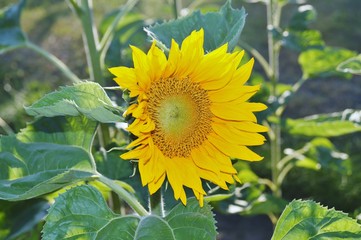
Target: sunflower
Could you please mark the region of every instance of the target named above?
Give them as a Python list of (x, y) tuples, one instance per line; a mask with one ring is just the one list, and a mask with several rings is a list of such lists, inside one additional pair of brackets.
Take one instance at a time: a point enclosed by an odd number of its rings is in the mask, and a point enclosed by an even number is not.
[(133, 116), (134, 120), (128, 127), (128, 131), (135, 135), (136, 139), (127, 146), (130, 151), (121, 155), (121, 159), (130, 160), (137, 159), (143, 187), (147, 184), (150, 194), (155, 193), (167, 179), (173, 190), (175, 199), (180, 199), (185, 205), (187, 200), (184, 187), (190, 188), (202, 206), (205, 192), (202, 186), (202, 179), (207, 180), (227, 190), (227, 184), (233, 184), (235, 180), (239, 181), (237, 177), (237, 172), (232, 165), (231, 159), (238, 159), (250, 161), (257, 161), (263, 159), (246, 146), (262, 145), (265, 139), (259, 132), (266, 132), (267, 128), (258, 124), (254, 112), (266, 109), (264, 104), (247, 102), (249, 98), (259, 90), (260, 86), (250, 86), (244, 85), (250, 76), (254, 61), (253, 59), (239, 67), (244, 51), (231, 53), (227, 53), (227, 44), (205, 54), (203, 48), (204, 32), (201, 28), (199, 31), (194, 31), (182, 42), (181, 47), (172, 39), (168, 59), (163, 51), (157, 47), (155, 40), (147, 54), (131, 45), (134, 68), (122, 67), (109, 68), (110, 72), (117, 77), (113, 78), (122, 89), (127, 89), (131, 97), (137, 99), (128, 108), (124, 114)]

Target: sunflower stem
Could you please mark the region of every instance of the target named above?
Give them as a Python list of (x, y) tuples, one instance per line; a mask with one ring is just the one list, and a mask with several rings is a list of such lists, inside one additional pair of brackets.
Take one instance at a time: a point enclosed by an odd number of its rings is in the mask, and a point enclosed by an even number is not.
[(98, 180), (106, 185), (111, 188), (114, 192), (118, 194), (119, 197), (123, 200), (137, 213), (141, 216), (145, 216), (149, 215), (148, 211), (146, 211), (144, 207), (138, 202), (136, 198), (129, 193), (122, 187), (113, 180), (110, 179), (100, 174), (98, 174)]
[(78, 4), (74, 0), (70, 2), (72, 7), (75, 13), (80, 20), (82, 25), (83, 33), (83, 38), (88, 66), (90, 75), (90, 80), (98, 82), (100, 85), (104, 85), (104, 80), (102, 72), (104, 65), (101, 61), (100, 54), (100, 47), (97, 29), (95, 25), (93, 17), (92, 4), (92, 0), (78, 0)]
[[(279, 42), (274, 39), (272, 31), (273, 29), (277, 29), (279, 26), (282, 7), (276, 0), (269, 0), (267, 3), (267, 17), (268, 39), (269, 66), (271, 68), (269, 72), (270, 74), (271, 88), (271, 94), (274, 100), (274, 101), (278, 101), (277, 89), (277, 85), (279, 80), (279, 60), (280, 46)], [(281, 186), (282, 183), (278, 182), (280, 172), (278, 167), (278, 163), (281, 158), (281, 130), (280, 121), (281, 115), (276, 113), (275, 114), (276, 120), (274, 124), (271, 125), (273, 135), (270, 139), (271, 151), (271, 161), (272, 181), (275, 186), (273, 190), (273, 194), (278, 197), (282, 197)]]
[(181, 0), (173, 0), (173, 11), (175, 19), (178, 19), (179, 18), (179, 14), (182, 7), (182, 3)]
[(162, 189), (161, 188), (153, 194), (149, 196), (149, 206), (151, 214), (157, 215), (163, 217), (164, 217), (164, 205)]

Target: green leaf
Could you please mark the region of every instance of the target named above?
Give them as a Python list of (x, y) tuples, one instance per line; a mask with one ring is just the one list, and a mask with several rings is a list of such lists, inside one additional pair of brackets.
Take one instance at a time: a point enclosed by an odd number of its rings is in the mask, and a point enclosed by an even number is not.
[(361, 131), (361, 110), (355, 110), (347, 109), (342, 112), (338, 112), (326, 114), (320, 114), (314, 115), (299, 119), (286, 119), (285, 123), (286, 130), (290, 133), (296, 135), (312, 136), (313, 137), (334, 137), (352, 133)]
[(133, 175), (134, 168), (135, 166), (130, 161), (121, 159), (120, 155), (124, 153), (126, 151), (116, 150), (112, 150), (114, 151), (106, 152), (99, 152), (95, 154), (95, 158), (97, 163), (97, 168), (100, 173), (105, 176), (111, 179), (124, 180), (129, 180), (129, 177)]
[(321, 49), (323, 48), (325, 44), (323, 40), (320, 32), (316, 30), (312, 30), (296, 31), (291, 30), (283, 32), (282, 43), (283, 45), (291, 49), (293, 49), (297, 51), (305, 51), (309, 49)]
[(25, 4), (25, 0), (22, 0), (17, 4), (12, 5), (0, 10), (0, 55), (10, 50), (20, 47), (24, 46), (27, 40), (26, 35), (22, 31), (20, 25), (20, 16), (23, 8)]
[(106, 94), (103, 88), (99, 84), (92, 82), (83, 82), (72, 86), (64, 87), (57, 91), (46, 95), (29, 107), (24, 108), (29, 115), (40, 117), (69, 116), (76, 116), (83, 115), (92, 120), (93, 120), (105, 123), (122, 121), (120, 109), (118, 107), (114, 107), (112, 102)]
[(88, 153), (83, 149), (78, 147), (48, 143), (23, 143), (19, 141), (13, 136), (0, 136), (0, 199), (15, 201), (33, 198), (54, 191), (77, 181), (89, 179), (93, 176), (93, 170)]
[(337, 70), (346, 73), (350, 73), (354, 74), (361, 75), (361, 54), (358, 55), (358, 56), (350, 58), (345, 61), (341, 63), (337, 66)]
[(272, 240), (291, 239), (306, 240), (313, 239), (317, 240), (336, 239), (361, 239), (361, 226), (353, 219), (341, 212), (321, 206), (321, 205), (312, 201), (306, 201), (294, 200), (286, 207), (276, 225)]
[(301, 53), (298, 60), (303, 72), (304, 78), (318, 77), (343, 76), (341, 73), (336, 70), (337, 66), (342, 62), (356, 55), (356, 53), (352, 51), (345, 49), (327, 47), (323, 49), (311, 49)]
[[(131, 236), (139, 222), (139, 218), (134, 216), (122, 217), (119, 215), (113, 213), (108, 207), (100, 192), (93, 187), (85, 185), (82, 186), (74, 187), (58, 197), (50, 209), (43, 229), (43, 239), (63, 239), (67, 238), (80, 239), (132, 239)], [(97, 235), (104, 237), (102, 238), (97, 238)], [(113, 238), (109, 237), (113, 234)], [(116, 234), (118, 237), (114, 238)], [(128, 231), (132, 232), (127, 234)]]
[(72, 117), (58, 116), (59, 117), (46, 118), (42, 118), (38, 119), (32, 123), (28, 124), (26, 128), (21, 130), (17, 135), (17, 139), (23, 142), (29, 143), (32, 142), (42, 142), (58, 144), (71, 145), (81, 147), (87, 151), (90, 149), (92, 140), (97, 126), (97, 123), (83, 116), (76, 117)]
[(295, 30), (305, 30), (307, 29), (309, 24), (316, 20), (317, 16), (317, 12), (316, 11), (312, 5), (303, 5), (298, 7), (297, 11), (292, 17), (289, 23), (289, 28)]
[(293, 156), (296, 161), (295, 163), (297, 167), (301, 167), (310, 169), (315, 170), (325, 169), (335, 171), (341, 174), (349, 174), (351, 171), (351, 163), (349, 158), (347, 154), (345, 153), (338, 152), (336, 148), (329, 139), (320, 137), (314, 139), (306, 144), (303, 150), (304, 154), (299, 151), (295, 151), (292, 149), (286, 149), (285, 154)]
[[(9, 240), (14, 239), (23, 239), (18, 237), (19, 236), (32, 230), (37, 225), (41, 222), (47, 213), (47, 209), (49, 208), (49, 203), (43, 199), (34, 199), (27, 201), (14, 202), (4, 201), (0, 201), (0, 239), (5, 239)], [(1, 220), (1, 213), (3, 213), (4, 221)]]
[(310, 146), (309, 151), (305, 154), (308, 159), (312, 159), (317, 162), (319, 167), (331, 170), (336, 171), (342, 174), (348, 174), (351, 170), (349, 163), (349, 159), (347, 154), (339, 152), (337, 150), (330, 140), (326, 138), (316, 138), (309, 142)]
[(179, 204), (164, 218), (157, 216), (151, 215), (143, 217), (131, 216), (121, 216), (113, 213), (108, 207), (100, 192), (91, 186), (83, 185), (71, 189), (56, 199), (55, 203), (49, 211), (43, 231), (43, 239), (62, 239), (66, 238), (73, 239), (117, 239), (121, 240), (162, 239), (166, 240), (201, 239), (207, 240), (216, 238), (215, 224), (212, 211), (207, 204), (202, 208), (199, 207), (199, 203), (194, 199), (189, 200), (187, 206)]
[(170, 239), (178, 240), (189, 239), (197, 239), (201, 240), (216, 239), (216, 235), (215, 222), (211, 208), (206, 202), (202, 208), (199, 207), (199, 202), (193, 198), (188, 200), (188, 202), (186, 206), (180, 203), (174, 208), (173, 208), (165, 218), (165, 219), (174, 233), (174, 237)]
[(228, 50), (231, 51), (236, 46), (245, 23), (246, 14), (244, 8), (240, 9), (233, 9), (231, 6), (231, 1), (229, 0), (222, 7), (219, 12), (210, 12), (205, 14), (201, 14), (200, 11), (193, 12), (191, 15), (175, 20), (152, 26), (145, 28), (149, 36), (170, 49), (171, 39), (173, 39), (179, 44), (194, 30), (204, 29), (205, 36), (204, 43), (204, 49), (207, 51), (211, 51), (228, 42)]

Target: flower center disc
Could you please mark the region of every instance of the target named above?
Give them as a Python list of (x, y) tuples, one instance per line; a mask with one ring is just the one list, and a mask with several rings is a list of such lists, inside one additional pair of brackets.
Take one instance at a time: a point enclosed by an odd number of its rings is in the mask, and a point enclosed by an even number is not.
[(210, 102), (206, 90), (202, 89), (199, 84), (191, 82), (188, 78), (179, 79), (177, 78), (160, 79), (152, 85), (148, 94), (148, 110), (150, 118), (155, 122), (155, 129), (152, 133), (152, 137), (155, 144), (162, 152), (166, 157), (189, 157), (192, 149), (202, 144), (211, 130), (211, 122), (212, 114), (209, 108)]

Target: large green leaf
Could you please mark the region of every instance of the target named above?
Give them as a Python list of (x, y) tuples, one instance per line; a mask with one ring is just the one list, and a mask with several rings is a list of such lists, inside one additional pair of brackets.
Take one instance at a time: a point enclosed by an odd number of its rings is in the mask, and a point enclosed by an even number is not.
[(10, 50), (23, 46), (27, 42), (26, 35), (22, 31), (20, 25), (20, 18), (21, 12), (25, 4), (25, 0), (20, 0), (18, 4), (12, 5), (0, 10), (0, 54), (4, 53)]
[(171, 39), (173, 39), (179, 44), (194, 30), (198, 30), (203, 27), (205, 33), (204, 48), (207, 51), (211, 51), (228, 42), (228, 50), (232, 50), (236, 45), (244, 26), (246, 15), (244, 8), (240, 9), (233, 9), (231, 6), (231, 1), (227, 1), (222, 7), (219, 12), (210, 12), (202, 15), (199, 11), (194, 12), (190, 15), (179, 19), (148, 27), (145, 29), (150, 37), (151, 37), (170, 49)]
[(355, 110), (347, 109), (342, 112), (338, 112), (327, 114), (319, 114), (299, 119), (286, 119), (286, 128), (291, 134), (309, 136), (328, 137), (332, 137), (339, 136), (356, 132), (361, 131), (361, 110)]
[(42, 118), (29, 125), (16, 136), (4, 136), (0, 137), (0, 199), (13, 200), (20, 200), (34, 197), (51, 192), (78, 181), (88, 179), (92, 176), (94, 170), (91, 164), (89, 153), (92, 139), (96, 129), (96, 122), (89, 120), (83, 116), (75, 117), (60, 117), (50, 118)]
[(83, 115), (92, 120), (93, 120), (105, 123), (112, 122), (117, 122), (122, 120), (120, 110), (118, 107), (113, 106), (112, 102), (106, 94), (103, 88), (99, 84), (92, 82), (83, 82), (72, 86), (64, 87), (57, 91), (46, 95), (29, 107), (24, 108), (29, 115), (40, 117), (69, 116), (76, 116)]
[(343, 213), (332, 209), (328, 209), (312, 201), (306, 201), (294, 200), (286, 207), (277, 223), (272, 239), (273, 240), (297, 239), (300, 240), (322, 240), (331, 239), (335, 240), (356, 239), (361, 239), (361, 226), (353, 219), (352, 219)]
[(86, 150), (90, 149), (92, 140), (97, 126), (97, 123), (83, 116), (75, 117), (58, 116), (58, 117), (47, 118), (45, 117), (37, 120), (30, 124), (28, 124), (26, 128), (21, 130), (17, 135), (17, 139), (23, 142), (42, 142), (59, 144), (70, 145), (81, 147)]
[(2, 136), (0, 139), (0, 199), (15, 201), (27, 199), (35, 197), (57, 190), (74, 182), (91, 178), (93, 171), (88, 152), (83, 149), (78, 147), (48, 143), (23, 143), (19, 141), (13, 136)]
[(323, 49), (311, 49), (301, 53), (298, 60), (302, 68), (304, 78), (319, 77), (339, 76), (341, 73), (336, 70), (338, 65), (344, 61), (356, 55), (356, 53), (352, 51), (345, 49), (327, 47)]
[(345, 61), (341, 63), (337, 66), (337, 70), (342, 72), (355, 74), (360, 75), (361, 75), (361, 54), (358, 55), (358, 56), (350, 58)]
[(165, 218), (153, 215), (141, 217), (133, 216), (121, 216), (114, 213), (108, 208), (105, 201), (99, 191), (90, 186), (83, 185), (71, 189), (56, 199), (55, 203), (49, 211), (43, 231), (43, 239), (62, 239), (66, 238), (73, 239), (77, 238), (86, 239), (111, 239), (126, 240), (157, 239), (172, 240), (195, 239), (215, 239), (216, 237), (213, 215), (210, 208), (207, 204), (202, 208), (199, 207), (199, 203), (194, 199), (190, 199), (186, 207), (181, 204), (177, 205)]

